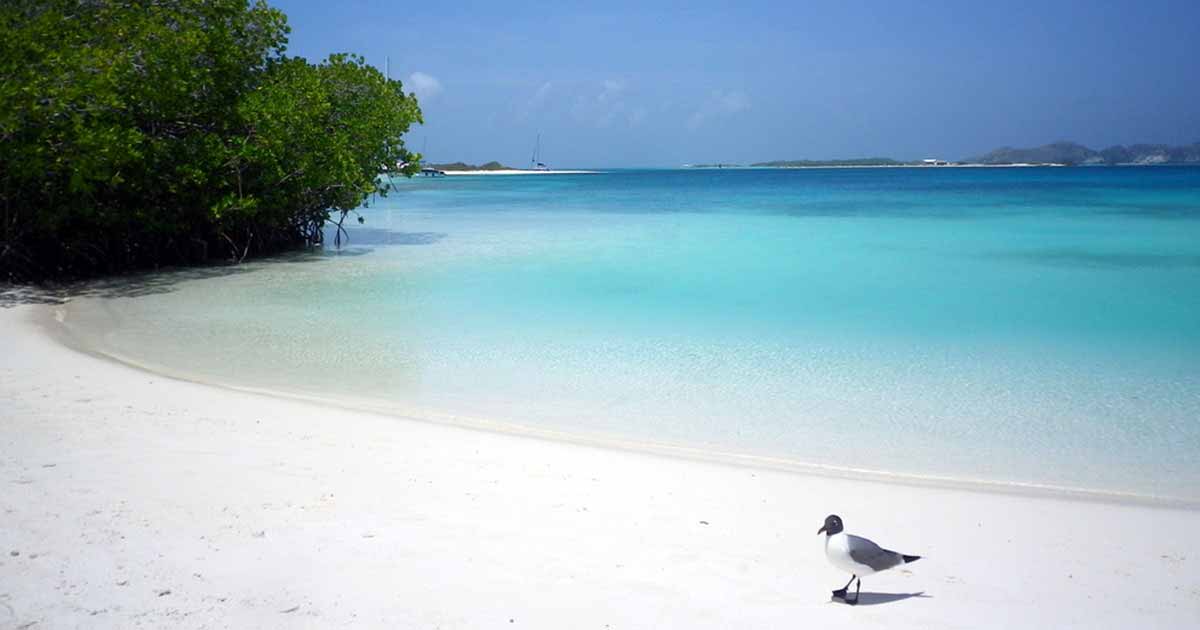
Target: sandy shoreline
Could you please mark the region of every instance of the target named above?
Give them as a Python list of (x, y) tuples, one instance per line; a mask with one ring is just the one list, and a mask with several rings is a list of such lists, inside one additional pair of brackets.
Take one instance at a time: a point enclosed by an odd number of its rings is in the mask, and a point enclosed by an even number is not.
[(1200, 510), (1200, 501), (1179, 497), (1047, 484), (900, 472), (846, 465), (840, 466), (803, 461), (785, 457), (700, 447), (681, 443), (623, 439), (613, 435), (572, 432), (536, 425), (521, 425), (489, 418), (398, 405), (377, 399), (360, 399), (342, 394), (332, 396), (319, 392), (265, 388), (217, 380), (173, 367), (146, 364), (134, 358), (91, 348), (87, 342), (75, 338), (67, 326), (57, 325), (56, 318), (68, 316), (64, 309), (45, 309), (35, 320), (39, 328), (62, 345), (81, 353), (132, 368), (153, 376), (164, 376), (175, 380), (245, 393), (297, 401), (327, 408), (376, 414), (406, 421), (425, 422), (517, 436), (713, 463), (864, 481), (1015, 495), (1025, 497), (1078, 500), (1194, 510)]
[[(0, 508), (0, 627), (435, 627), (634, 628), (823, 627), (1188, 627), (1200, 622), (1200, 558), (1191, 552), (1189, 537), (1200, 530), (1200, 511), (847, 479), (673, 457), (420, 422), (235, 391), (157, 376), (71, 350), (51, 338), (31, 320), (49, 306), (21, 306), (0, 310)], [(904, 571), (864, 579), (864, 605), (854, 608), (829, 602), (829, 591), (846, 580), (824, 561), (816, 530), (827, 512), (841, 513), (849, 529), (905, 552), (927, 556)]]

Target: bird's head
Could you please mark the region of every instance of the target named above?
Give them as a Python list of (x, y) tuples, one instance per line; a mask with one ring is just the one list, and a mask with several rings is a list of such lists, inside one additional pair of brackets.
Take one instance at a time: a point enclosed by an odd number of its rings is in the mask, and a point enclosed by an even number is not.
[(825, 533), (828, 537), (843, 531), (843, 524), (841, 518), (836, 515), (830, 515), (825, 518), (824, 525), (818, 530), (817, 534)]

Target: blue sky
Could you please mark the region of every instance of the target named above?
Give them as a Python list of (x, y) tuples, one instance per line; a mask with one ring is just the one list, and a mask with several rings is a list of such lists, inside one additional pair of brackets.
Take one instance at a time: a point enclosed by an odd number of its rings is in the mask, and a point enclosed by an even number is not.
[(1066, 138), (1094, 147), (1141, 142), (1180, 144), (1200, 141), (1200, 1), (1082, 2), (706, 2), (430, 2), (268, 0), (290, 16), (290, 53), (316, 61), (334, 52), (356, 52), (382, 69), (390, 57), (390, 73), (418, 94), (427, 123), (408, 134), (409, 145), (434, 161), (499, 161), (525, 167), (540, 132), (543, 159), (553, 167), (676, 166), (686, 163), (885, 156), (905, 159), (932, 157), (959, 159), (1003, 146), (1033, 146)]

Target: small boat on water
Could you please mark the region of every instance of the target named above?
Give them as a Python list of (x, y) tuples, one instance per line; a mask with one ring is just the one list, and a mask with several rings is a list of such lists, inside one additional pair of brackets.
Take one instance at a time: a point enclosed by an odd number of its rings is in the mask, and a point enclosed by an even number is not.
[(539, 132), (535, 143), (535, 147), (531, 161), (531, 170), (544, 171), (549, 170), (546, 164), (540, 161), (540, 134)]

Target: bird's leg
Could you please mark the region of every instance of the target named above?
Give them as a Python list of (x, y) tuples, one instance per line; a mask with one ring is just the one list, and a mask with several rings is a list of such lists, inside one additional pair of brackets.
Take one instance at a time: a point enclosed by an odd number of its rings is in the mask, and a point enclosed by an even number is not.
[(845, 586), (842, 588), (832, 592), (834, 598), (840, 598), (844, 600), (846, 596), (848, 587), (853, 583), (856, 578), (856, 575), (852, 575), (852, 576)]
[(855, 600), (851, 601), (844, 598), (845, 602), (850, 605), (856, 605), (858, 602), (861, 589), (861, 578), (858, 578), (856, 586)]

